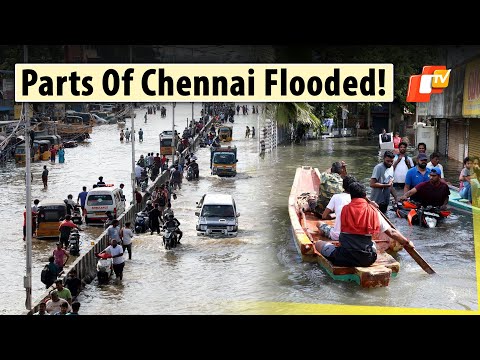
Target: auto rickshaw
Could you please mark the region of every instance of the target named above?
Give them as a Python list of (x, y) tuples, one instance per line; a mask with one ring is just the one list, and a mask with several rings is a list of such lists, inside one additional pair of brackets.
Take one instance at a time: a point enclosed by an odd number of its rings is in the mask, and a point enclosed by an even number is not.
[(48, 140), (50, 144), (50, 145), (49, 149), (53, 144), (53, 147), (57, 150), (59, 149), (61, 144), (62, 144), (62, 139), (60, 135), (40, 135), (35, 137), (35, 140)]
[(60, 234), (59, 227), (62, 221), (64, 220), (67, 213), (67, 207), (64, 200), (58, 200), (48, 201), (49, 200), (40, 202), (38, 209), (37, 222), (37, 239), (48, 238), (53, 238), (58, 239)]
[(233, 129), (231, 126), (227, 126), (223, 125), (218, 128), (218, 133), (219, 139), (223, 142), (230, 142), (232, 141)]
[(40, 160), (48, 161), (51, 157), (51, 153), (50, 150), (51, 144), (49, 140), (35, 140), (34, 143), (38, 144), (39, 148)]
[[(24, 142), (22, 143), (17, 145), (15, 149), (15, 161), (18, 163), (25, 163), (26, 157), (25, 159), (26, 153), (25, 144)], [(38, 141), (34, 141), (33, 144), (33, 149), (31, 149), (31, 161), (35, 162), (40, 160), (41, 156), (39, 150), (39, 146)]]

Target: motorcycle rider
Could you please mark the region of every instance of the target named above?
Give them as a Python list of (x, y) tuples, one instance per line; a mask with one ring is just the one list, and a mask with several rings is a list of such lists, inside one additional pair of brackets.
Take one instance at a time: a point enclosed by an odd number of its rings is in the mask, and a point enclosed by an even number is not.
[(450, 191), (448, 186), (445, 182), (441, 181), (441, 170), (437, 167), (433, 167), (430, 171), (429, 175), (430, 179), (429, 181), (421, 182), (401, 196), (398, 200), (402, 201), (414, 195), (415, 195), (417, 200), (425, 207), (430, 205), (436, 207), (440, 207), (441, 210), (446, 210), (449, 199)]
[(58, 229), (60, 231), (59, 240), (60, 243), (63, 244), (65, 249), (68, 247), (71, 230), (75, 228), (75, 229), (80, 230), (80, 228), (75, 224), (71, 221), (71, 215), (66, 215), (65, 220), (62, 221)]
[(193, 158), (190, 163), (189, 168), (191, 167), (193, 171), (193, 177), (194, 179), (198, 179), (199, 177), (199, 167), (197, 163), (194, 158)]
[(74, 209), (76, 205), (77, 205), (73, 199), (73, 195), (71, 194), (70, 193), (64, 201), (67, 207), (67, 214), (69, 215), (73, 215)]
[(117, 239), (113, 238), (110, 245), (102, 251), (96, 255), (97, 257), (101, 254), (106, 253), (110, 254), (113, 259), (113, 269), (117, 278), (122, 281), (123, 275), (123, 269), (125, 264), (123, 256), (123, 247), (118, 245)]
[(154, 206), (153, 208), (152, 202), (151, 200), (147, 200), (145, 208), (141, 211), (143, 212), (147, 212), (148, 213), (152, 210), (153, 210)]
[(174, 229), (175, 233), (178, 234), (177, 243), (178, 244), (180, 244), (180, 241), (183, 235), (183, 232), (179, 229), (180, 223), (174, 216), (174, 214), (173, 213), (168, 215), (168, 219), (165, 223), (164, 225), (164, 229)]
[(168, 202), (167, 207), (163, 212), (163, 215), (164, 223), (169, 220), (169, 215), (174, 215), (174, 212), (172, 208), (171, 207), (171, 202)]

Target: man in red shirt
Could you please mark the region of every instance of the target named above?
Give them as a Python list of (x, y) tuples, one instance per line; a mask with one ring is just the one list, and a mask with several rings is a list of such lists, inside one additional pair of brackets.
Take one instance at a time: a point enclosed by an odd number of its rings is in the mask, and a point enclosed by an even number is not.
[(60, 235), (59, 242), (64, 245), (65, 250), (68, 247), (69, 243), (69, 237), (72, 229), (75, 228), (79, 230), (80, 230), (78, 226), (71, 221), (71, 215), (65, 215), (65, 220), (61, 223), (59, 227)]
[(57, 151), (52, 144), (50, 151), (51, 155), (51, 162), (53, 162), (54, 164), (55, 160)]
[(429, 174), (430, 180), (418, 184), (413, 188), (408, 191), (398, 199), (401, 201), (405, 200), (415, 194), (415, 199), (419, 201), (424, 208), (429, 205), (437, 207), (441, 207), (442, 210), (446, 209), (449, 199), (450, 191), (448, 186), (445, 181), (441, 181), (441, 170), (437, 167), (432, 167)]
[(336, 266), (363, 266), (367, 267), (373, 264), (377, 258), (377, 251), (375, 243), (372, 239), (372, 235), (378, 233), (384, 233), (404, 246), (414, 248), (413, 243), (406, 238), (399, 232), (389, 225), (378, 209), (369, 204), (366, 198), (366, 190), (364, 185), (358, 182), (352, 182), (348, 188), (351, 198), (351, 202), (342, 208), (341, 217), (341, 231), (339, 237), (340, 246), (336, 247), (333, 243), (319, 240), (315, 244), (315, 248), (319, 252)]
[(162, 163), (161, 159), (158, 152), (157, 154), (156, 152), (156, 156), (153, 159), (155, 165), (159, 168), (161, 168)]

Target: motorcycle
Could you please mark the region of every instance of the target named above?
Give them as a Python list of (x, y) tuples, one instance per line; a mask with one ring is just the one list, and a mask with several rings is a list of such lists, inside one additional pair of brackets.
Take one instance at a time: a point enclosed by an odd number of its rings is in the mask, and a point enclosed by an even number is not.
[(97, 279), (99, 284), (104, 284), (108, 283), (109, 280), (113, 273), (113, 262), (112, 257), (110, 254), (106, 253), (101, 253), (103, 254), (96, 254), (96, 255), (99, 259), (97, 263)]
[(409, 201), (405, 201), (396, 203), (394, 209), (398, 217), (407, 219), (410, 225), (420, 225), (429, 228), (433, 228), (437, 226), (439, 222), (443, 220), (449, 216), (451, 212), (446, 210), (442, 210), (437, 206), (431, 206), (431, 205), (424, 207), (417, 203), (413, 201)]
[(70, 255), (77, 256), (81, 255), (80, 254), (80, 235), (78, 230), (74, 228), (73, 230), (72, 228), (69, 238), (69, 251)]
[(73, 210), (72, 212), (71, 219), (73, 223), (77, 225), (81, 225), (83, 223), (82, 214), (82, 210), (80, 206), (79, 205), (75, 205)]
[(135, 223), (135, 233), (145, 233), (148, 229), (149, 231), (149, 216), (147, 212), (139, 212), (136, 214)]
[(189, 166), (187, 170), (187, 174), (186, 179), (189, 181), (193, 180), (194, 176), (194, 172), (192, 167)]
[(164, 246), (166, 250), (168, 250), (176, 247), (178, 242), (176, 233), (177, 227), (173, 228), (164, 228), (163, 241)]
[(148, 186), (149, 177), (148, 176), (148, 172), (145, 170), (143, 170), (141, 175), (140, 182), (141, 191), (144, 192), (145, 192)]

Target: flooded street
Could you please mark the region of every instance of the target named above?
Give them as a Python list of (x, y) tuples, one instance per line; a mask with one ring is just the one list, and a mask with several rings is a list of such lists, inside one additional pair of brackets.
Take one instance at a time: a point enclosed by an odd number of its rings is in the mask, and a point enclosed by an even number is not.
[[(396, 218), (391, 210), (388, 215), (397, 229), (414, 242), (419, 253), (438, 273), (430, 276), (404, 251), (399, 253), (400, 271), (387, 288), (361, 289), (357, 284), (334, 281), (316, 264), (301, 262), (292, 238), (287, 206), (291, 187), (297, 166), (310, 165), (325, 171), (335, 161), (346, 160), (348, 172), (367, 184), (374, 167), (379, 161), (377, 144), (356, 138), (344, 138), (307, 141), (304, 145), (281, 145), (277, 150), (262, 157), (258, 155), (258, 139), (245, 138), (245, 126), (254, 126), (259, 134), (257, 114), (235, 116), (232, 144), (238, 147), (237, 177), (221, 178), (209, 174), (209, 147), (196, 150), (200, 172), (200, 180), (190, 182), (185, 179), (172, 206), (183, 232), (182, 245), (173, 250), (165, 251), (159, 235), (141, 234), (133, 238), (133, 260), (126, 260), (122, 284), (98, 285), (96, 280), (87, 285), (78, 298), (81, 303), (80, 314), (253, 314), (262, 311), (276, 312), (275, 303), (358, 305), (434, 309), (477, 310), (478, 306), (472, 216), (453, 209), (453, 215), (437, 228), (409, 227), (405, 219)], [(75, 200), (83, 185), (90, 189), (100, 175), (107, 183), (124, 184), (128, 204), (131, 199), (131, 145), (119, 141), (117, 125), (95, 126), (89, 142), (65, 150), (65, 164), (39, 162), (32, 164), (33, 175), (32, 199), (64, 198), (71, 193)], [(25, 272), (25, 244), (22, 238), (22, 216), (25, 200), (24, 168), (11, 163), (0, 169), (2, 184), (0, 233), (3, 288), (0, 292), (0, 314), (22, 314), (25, 310), (25, 290), (22, 285)], [(196, 204), (203, 194), (214, 192), (232, 194), (240, 214), (238, 237), (228, 239), (200, 237), (196, 235), (195, 225), (198, 218), (194, 215)], [(149, 116), (146, 125), (143, 119), (146, 109), (138, 109), (134, 128), (144, 130), (144, 143), (135, 142), (137, 160), (142, 153), (159, 152), (159, 132), (172, 129), (172, 104), (166, 104), (167, 117), (161, 120), (159, 112)], [(55, 242), (33, 239), (33, 300), (37, 299), (45, 290), (40, 280), (40, 271), (53, 250)], [(192, 103), (177, 103), (175, 110), (176, 129), (181, 133), (192, 116)], [(82, 244), (86, 246), (102, 232), (101, 228), (88, 226), (81, 235)], [(48, 190), (44, 191), (40, 174), (44, 164), (50, 171)], [(198, 119), (202, 105), (195, 102), (194, 113)], [(131, 127), (128, 119), (126, 127)]]

